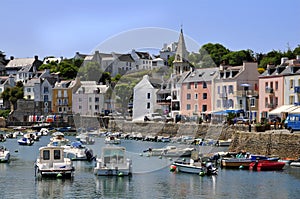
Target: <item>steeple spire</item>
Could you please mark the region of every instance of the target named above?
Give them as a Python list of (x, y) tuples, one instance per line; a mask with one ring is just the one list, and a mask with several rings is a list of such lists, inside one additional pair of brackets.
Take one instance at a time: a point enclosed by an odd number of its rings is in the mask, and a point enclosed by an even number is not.
[(174, 62), (173, 60), (174, 68), (174, 73), (178, 74), (182, 74), (184, 71), (188, 71), (190, 70), (190, 66), (188, 60), (188, 52), (186, 48), (183, 32), (182, 26), (181, 24), (181, 28), (176, 52)]

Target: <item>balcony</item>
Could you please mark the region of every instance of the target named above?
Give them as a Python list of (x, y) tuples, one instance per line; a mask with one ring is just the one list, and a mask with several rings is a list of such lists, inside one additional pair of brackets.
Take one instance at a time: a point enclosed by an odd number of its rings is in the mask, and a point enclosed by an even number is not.
[(170, 106), (171, 102), (171, 99), (166, 100), (168, 99), (157, 99), (157, 104), (164, 105), (169, 104)]
[(300, 93), (300, 86), (295, 86), (294, 89), (294, 93)]
[(243, 90), (237, 90), (239, 91), (235, 91), (234, 94), (235, 97), (245, 97), (245, 95), (248, 96), (250, 95), (254, 97), (257, 96), (258, 96), (258, 91), (254, 90), (247, 90), (246, 92)]
[(269, 87), (268, 87), (265, 89), (265, 93), (272, 94), (274, 94), (274, 89)]
[(267, 103), (266, 106), (266, 108), (275, 108), (276, 106), (276, 105), (271, 103)]
[(227, 98), (227, 93), (219, 93), (219, 98)]

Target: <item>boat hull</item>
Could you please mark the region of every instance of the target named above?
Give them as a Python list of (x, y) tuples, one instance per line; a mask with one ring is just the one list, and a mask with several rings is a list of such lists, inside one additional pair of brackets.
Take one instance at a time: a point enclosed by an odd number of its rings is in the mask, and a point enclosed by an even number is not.
[(98, 176), (128, 176), (132, 174), (133, 173), (129, 170), (131, 169), (123, 169), (117, 168), (113, 169), (103, 168), (95, 168), (94, 170), (94, 174)]
[(195, 174), (199, 174), (199, 173), (204, 171), (203, 168), (204, 167), (199, 166), (195, 166), (190, 164), (174, 163), (172, 164), (175, 166), (176, 166), (178, 172), (190, 173)]
[(250, 170), (265, 171), (271, 171), (282, 170), (285, 165), (285, 163), (283, 162), (267, 161), (259, 161), (257, 162), (252, 162), (249, 167)]
[(221, 162), (221, 167), (230, 168), (241, 168), (241, 167), (245, 168), (249, 168), (251, 162), (252, 163), (253, 161), (249, 159), (235, 158), (231, 158), (233, 159), (222, 159)]

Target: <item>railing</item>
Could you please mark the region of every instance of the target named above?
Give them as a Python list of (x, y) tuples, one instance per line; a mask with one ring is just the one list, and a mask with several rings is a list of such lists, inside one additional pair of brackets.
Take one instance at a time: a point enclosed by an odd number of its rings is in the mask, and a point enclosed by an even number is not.
[(295, 86), (294, 89), (294, 93), (300, 93), (300, 86)]
[(157, 103), (171, 103), (171, 100), (161, 99), (157, 99)]
[(266, 108), (275, 108), (276, 106), (276, 105), (271, 103), (267, 103), (266, 106)]
[(274, 89), (272, 88), (266, 88), (265, 91), (265, 93), (274, 94)]
[(219, 93), (219, 98), (227, 98), (227, 93)]
[(239, 91), (235, 91), (234, 94), (233, 92), (234, 96), (239, 97), (243, 97), (251, 95), (252, 96), (258, 96), (258, 91), (254, 90), (249, 90), (245, 91), (243, 90), (237, 90)]

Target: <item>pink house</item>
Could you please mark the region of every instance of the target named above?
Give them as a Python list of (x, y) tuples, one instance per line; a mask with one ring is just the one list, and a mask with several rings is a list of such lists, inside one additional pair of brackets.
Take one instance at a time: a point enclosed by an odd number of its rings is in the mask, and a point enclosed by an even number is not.
[(284, 66), (276, 66), (278, 67), (268, 65), (267, 69), (263, 74), (259, 76), (259, 121), (263, 118), (267, 118), (269, 117), (268, 113), (272, 110), (283, 105), (284, 105), (284, 76), (283, 71), (284, 71), (286, 67)]
[(189, 74), (183, 81), (181, 89), (181, 114), (184, 115), (191, 116), (195, 115), (200, 116), (204, 116), (212, 111), (212, 106), (211, 104), (212, 98), (211, 92), (212, 94), (212, 80), (217, 76), (219, 68), (204, 68), (202, 69), (198, 69), (189, 73)]

